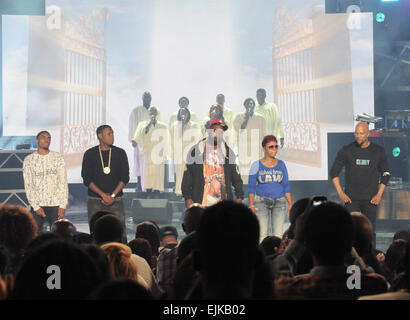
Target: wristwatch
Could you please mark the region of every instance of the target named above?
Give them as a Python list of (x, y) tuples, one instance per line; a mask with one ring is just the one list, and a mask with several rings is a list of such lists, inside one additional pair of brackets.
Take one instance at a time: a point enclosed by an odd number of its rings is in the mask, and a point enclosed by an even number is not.
[(112, 192), (111, 197), (115, 198), (115, 196), (116, 196), (114, 192), (113, 194)]

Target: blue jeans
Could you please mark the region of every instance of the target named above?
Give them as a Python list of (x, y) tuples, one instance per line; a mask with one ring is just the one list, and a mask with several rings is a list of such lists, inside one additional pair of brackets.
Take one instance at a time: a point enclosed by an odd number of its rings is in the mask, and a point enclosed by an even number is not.
[(101, 198), (91, 197), (89, 196), (87, 201), (88, 217), (88, 222), (90, 223), (92, 217), (96, 212), (102, 211), (109, 212), (117, 216), (120, 220), (123, 226), (123, 235), (122, 242), (127, 243), (127, 232), (125, 221), (124, 205), (121, 197), (115, 198), (115, 202), (110, 206), (105, 205), (101, 202)]
[(254, 204), (258, 217), (260, 228), (260, 242), (267, 236), (276, 236), (281, 238), (283, 234), (283, 228), (286, 211), (286, 207), (287, 203), (285, 197), (278, 198), (274, 199), (264, 198), (255, 195), (255, 199)]

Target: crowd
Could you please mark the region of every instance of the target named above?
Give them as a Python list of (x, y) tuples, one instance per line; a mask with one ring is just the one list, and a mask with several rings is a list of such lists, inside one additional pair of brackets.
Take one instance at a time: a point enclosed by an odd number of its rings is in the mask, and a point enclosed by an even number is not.
[(289, 214), (290, 226), (281, 237), (269, 235), (260, 240), (260, 228), (257, 216), (245, 205), (231, 201), (223, 201), (205, 208), (196, 204), (186, 210), (182, 227), (186, 235), (179, 235), (175, 227), (167, 226), (160, 228), (153, 221), (146, 221), (136, 225), (135, 238), (127, 243), (123, 243), (124, 226), (121, 220), (115, 215), (108, 212), (98, 212), (90, 224), (90, 234), (79, 232), (69, 219), (58, 219), (49, 232), (39, 232), (32, 214), (21, 206), (0, 205), (0, 300), (50, 299), (65, 300), (130, 300), (207, 300), (218, 299), (241, 300), (275, 300), (341, 299), (346, 300), (367, 299), (410, 299), (410, 232), (406, 230), (397, 231), (386, 253), (375, 249), (372, 239), (373, 231), (369, 219), (359, 212), (350, 213), (342, 206), (323, 197), (301, 198), (293, 204)]

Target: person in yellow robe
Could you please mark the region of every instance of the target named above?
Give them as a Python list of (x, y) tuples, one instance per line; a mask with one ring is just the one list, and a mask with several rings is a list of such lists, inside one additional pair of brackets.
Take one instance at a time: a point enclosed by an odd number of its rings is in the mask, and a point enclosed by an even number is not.
[[(224, 121), (227, 125), (229, 129), (224, 133), (224, 138), (234, 151), (235, 152), (237, 152), (237, 144), (236, 146), (237, 141), (236, 137), (235, 132), (232, 125), (228, 125), (228, 123), (225, 118), (225, 115), (226, 109), (223, 108), (223, 105), (219, 104), (213, 104), (210, 109), (207, 117), (205, 117), (203, 124), (203, 133), (205, 137), (207, 135), (206, 131), (210, 128), (208, 128), (210, 122), (214, 119), (223, 119)], [(228, 117), (231, 117), (234, 113), (230, 114), (228, 111)], [(231, 123), (232, 124), (233, 122), (233, 117)]]
[(251, 98), (247, 98), (244, 102), (245, 112), (237, 114), (234, 120), (234, 124), (233, 126), (238, 140), (237, 144), (238, 148), (238, 162), (241, 176), (244, 184), (248, 184), (248, 175), (252, 163), (263, 157), (263, 150), (260, 146), (259, 143), (266, 134), (266, 121), (263, 116), (255, 112), (255, 101)]
[(203, 138), (203, 131), (200, 124), (192, 120), (190, 112), (188, 108), (181, 108), (177, 115), (177, 121), (174, 122), (170, 128), (170, 135), (171, 157), (174, 166), (175, 174), (175, 193), (182, 196), (181, 185), (184, 172), (186, 160), (188, 152), (192, 146), (196, 144), (199, 140)]
[(284, 144), (284, 131), (281, 119), (280, 114), (276, 105), (277, 104), (266, 102), (266, 89), (261, 88), (256, 91), (257, 104), (255, 108), (255, 112), (261, 114), (266, 120), (266, 134), (270, 134), (275, 136), (280, 142), (282, 148)]
[[(132, 170), (132, 175), (137, 177), (138, 180), (137, 185), (138, 192), (141, 190), (141, 178), (140, 161), (141, 161), (137, 144), (133, 139), (135, 136), (138, 126), (140, 122), (148, 120), (148, 109), (151, 107), (152, 97), (150, 92), (147, 91), (143, 93), (142, 100), (143, 104), (133, 109), (130, 114), (129, 121), (129, 128), (128, 139), (131, 143), (134, 150), (134, 156)], [(157, 119), (162, 122), (162, 117), (160, 112), (158, 111)]]
[(157, 120), (158, 112), (157, 107), (149, 107), (148, 112), (149, 120), (143, 121), (139, 124), (135, 135), (133, 139), (137, 144), (140, 155), (140, 161), (141, 183), (142, 191), (152, 191), (156, 190), (160, 191), (164, 191), (165, 163), (169, 160), (170, 147), (168, 126), (164, 123)]
[[(184, 96), (179, 99), (178, 104), (180, 109), (183, 108), (189, 109), (189, 100), (188, 98)], [(174, 123), (174, 122), (178, 120), (177, 118), (179, 113), (179, 109), (178, 111), (176, 111), (170, 116), (169, 123), (169, 128), (171, 128)], [(199, 122), (197, 115), (194, 112), (190, 111), (190, 118), (192, 122), (200, 123)]]

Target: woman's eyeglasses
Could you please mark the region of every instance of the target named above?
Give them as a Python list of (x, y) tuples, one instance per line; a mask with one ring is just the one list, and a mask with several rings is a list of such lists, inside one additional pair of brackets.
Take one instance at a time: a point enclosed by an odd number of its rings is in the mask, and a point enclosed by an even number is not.
[(278, 149), (278, 145), (271, 145), (266, 147), (269, 149)]

